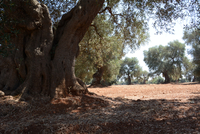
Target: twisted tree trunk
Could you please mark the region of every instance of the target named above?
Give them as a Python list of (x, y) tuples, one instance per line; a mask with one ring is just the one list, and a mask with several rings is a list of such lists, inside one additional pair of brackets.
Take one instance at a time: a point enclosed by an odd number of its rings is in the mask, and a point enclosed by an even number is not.
[[(15, 90), (14, 94), (21, 94), (21, 98), (25, 98), (26, 99), (34, 97), (38, 97), (42, 95), (54, 97), (65, 97), (69, 94), (76, 95), (81, 95), (87, 93), (87, 89), (83, 82), (75, 76), (74, 72), (75, 58), (77, 57), (79, 50), (78, 45), (93, 20), (103, 5), (104, 0), (80, 0), (78, 4), (69, 12), (66, 14), (64, 14), (60, 22), (59, 22), (57, 31), (53, 34), (52, 28), (52, 24), (50, 16), (47, 7), (36, 0), (31, 0), (28, 2), (21, 0), (17, 0), (19, 1), (14, 1), (15, 7), (11, 10), (8, 8), (4, 9), (8, 12), (7, 16), (10, 17), (16, 18), (23, 21), (17, 24), (15, 28), (19, 30), (19, 34), (16, 36), (12, 36), (11, 43), (15, 45), (16, 48), (14, 54), (10, 58), (12, 62), (12, 66), (9, 72), (9, 75), (5, 75), (4, 80), (14, 81), (13, 85), (7, 84), (0, 78), (0, 90), (6, 90), (6, 86), (10, 85), (10, 89)], [(1, 67), (2, 63), (0, 66), (0, 72), (5, 72), (5, 67)], [(0, 58), (0, 63), (3, 62)], [(1, 77), (4, 74), (0, 73)], [(8, 29), (7, 32), (11, 32)], [(14, 79), (16, 80), (11, 80), (10, 78)]]
[(165, 79), (164, 83), (170, 83), (170, 78), (167, 71), (166, 71), (162, 73), (164, 74), (162, 75), (166, 78)]
[(91, 86), (96, 86), (101, 85), (102, 76), (103, 76), (104, 69), (105, 68), (101, 67), (100, 68), (99, 67), (97, 71), (94, 75), (93, 73), (93, 80)]

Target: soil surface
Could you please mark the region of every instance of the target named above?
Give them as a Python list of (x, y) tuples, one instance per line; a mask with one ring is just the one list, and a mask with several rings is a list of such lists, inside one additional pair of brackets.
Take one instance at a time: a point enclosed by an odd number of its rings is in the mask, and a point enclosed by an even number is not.
[(172, 134), (200, 134), (200, 84), (196, 83), (184, 83), (182, 84), (161, 84), (157, 85), (153, 84), (147, 85), (117, 85), (108, 87), (94, 88), (89, 88), (89, 91), (94, 93), (82, 96), (62, 98), (63, 99), (55, 99), (51, 101), (47, 98), (41, 98), (38, 100), (34, 100), (26, 102), (17, 100), (17, 96), (8, 96), (0, 97), (0, 134), (20, 133), (25, 134), (29, 133), (34, 134), (38, 133), (45, 134), (58, 133), (56, 134), (65, 133), (81, 133), (89, 134), (87, 133), (112, 134), (139, 134), (137, 133), (145, 134), (149, 133)]

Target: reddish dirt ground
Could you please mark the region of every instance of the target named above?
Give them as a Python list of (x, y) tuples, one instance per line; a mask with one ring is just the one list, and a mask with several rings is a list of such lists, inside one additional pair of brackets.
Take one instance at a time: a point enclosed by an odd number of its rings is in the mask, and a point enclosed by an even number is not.
[(126, 85), (97, 88), (89, 88), (89, 91), (95, 93), (82, 96), (74, 97), (70, 97), (48, 101), (48, 98), (40, 98), (40, 100), (34, 100), (27, 102), (21, 101), (17, 101), (15, 97), (9, 96), (0, 97), (0, 134), (20, 133), (25, 134), (29, 133), (31, 134), (40, 133), (45, 134), (58, 133), (56, 134), (65, 133), (83, 133), (87, 134), (89, 133), (122, 134), (136, 134), (140, 133), (148, 134), (146, 133), (179, 134), (200, 134), (200, 84), (194, 83), (185, 83), (183, 84), (138, 85)]
[(96, 94), (105, 96), (113, 98), (119, 97), (124, 98), (136, 100), (138, 99), (142, 100), (161, 99), (172, 100), (177, 99), (180, 101), (186, 101), (190, 98), (200, 95), (200, 84), (194, 83), (184, 83), (182, 84), (155, 84), (135, 85), (114, 85), (109, 87), (103, 88), (89, 88), (89, 91), (92, 92), (96, 93)]

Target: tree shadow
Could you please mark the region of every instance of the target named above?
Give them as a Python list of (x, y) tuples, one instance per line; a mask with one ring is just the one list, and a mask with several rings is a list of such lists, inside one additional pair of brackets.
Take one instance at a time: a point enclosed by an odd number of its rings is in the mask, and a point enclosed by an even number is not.
[(187, 82), (183, 83), (178, 83), (181, 85), (196, 85), (200, 84), (200, 82)]
[[(190, 99), (189, 100), (194, 102), (195, 103), (199, 103), (200, 101), (200, 96), (196, 96)], [(196, 92), (198, 93), (193, 93), (196, 94), (200, 94), (200, 92)]]
[(116, 134), (125, 133), (193, 133), (200, 131), (200, 96), (198, 96), (191, 98), (184, 102), (177, 100), (156, 99), (150, 100), (135, 100), (120, 98), (111, 98), (103, 96), (94, 95), (86, 95), (75, 97), (70, 97), (54, 100), (50, 103), (38, 102), (20, 102), (12, 103), (9, 101), (0, 104), (0, 109), (7, 107), (7, 115), (0, 115), (0, 119), (3, 125), (1, 125), (0, 133), (8, 132), (23, 133), (35, 133), (36, 131), (40, 133), (112, 133)]
[(200, 94), (200, 92), (192, 92), (192, 94)]
[(105, 85), (99, 84), (97, 85), (90, 85), (86, 87), (88, 88), (111, 88), (112, 85)]

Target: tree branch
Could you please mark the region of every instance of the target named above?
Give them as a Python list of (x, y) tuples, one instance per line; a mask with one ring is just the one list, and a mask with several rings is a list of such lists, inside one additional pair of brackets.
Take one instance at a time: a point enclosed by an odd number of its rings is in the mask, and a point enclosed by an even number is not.
[(118, 15), (125, 18), (122, 14), (113, 14), (112, 9), (111, 7), (107, 6), (107, 7), (103, 9), (103, 10), (99, 12), (99, 14), (105, 12), (107, 9), (108, 11), (111, 15), (111, 16), (115, 17), (113, 16)]
[(103, 39), (103, 38), (100, 34), (97, 29), (97, 26), (93, 24), (89, 25), (93, 27), (94, 27), (95, 31), (97, 34), (97, 36), (98, 34), (100, 38)]
[(111, 7), (108, 7), (104, 8), (101, 12), (100, 10), (99, 14), (105, 12), (107, 10), (111, 9)]

